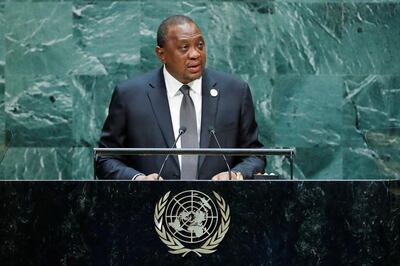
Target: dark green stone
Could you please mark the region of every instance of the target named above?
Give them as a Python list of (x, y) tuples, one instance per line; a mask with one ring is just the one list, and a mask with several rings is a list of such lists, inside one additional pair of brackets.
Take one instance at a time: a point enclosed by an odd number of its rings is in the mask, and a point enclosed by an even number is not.
[(127, 75), (118, 75), (113, 76), (74, 76), (73, 107), (73, 136), (76, 147), (96, 147), (100, 135), (100, 131), (105, 120), (114, 87), (122, 80), (127, 79)]
[(375, 74), (393, 74), (398, 75), (400, 72), (400, 53), (397, 51), (400, 46), (400, 28), (397, 26), (400, 25), (400, 7), (399, 3), (395, 3), (385, 2), (386, 3), (348, 4), (344, 4), (343, 17), (343, 48), (340, 52), (345, 55), (344, 59), (345, 73), (352, 74), (374, 75)]
[[(378, 155), (369, 149), (367, 148), (348, 148), (343, 150), (343, 169), (344, 179), (373, 179), (390, 178), (394, 178), (397, 176), (389, 176), (385, 175), (382, 169), (380, 164)], [(396, 177), (399, 178), (399, 176)]]
[(80, 67), (74, 73), (81, 75), (108, 75), (112, 76), (122, 73), (131, 72), (140, 60), (140, 33), (139, 29), (140, 21), (140, 2), (115, 2), (103, 1), (105, 2), (73, 4), (73, 21), (74, 41), (80, 53), (79, 62)]
[(344, 141), (350, 145), (354, 142), (359, 144), (361, 139), (367, 146), (387, 146), (394, 145), (393, 147), (400, 147), (396, 137), (399, 137), (400, 121), (400, 110), (397, 105), (400, 101), (400, 89), (397, 88), (400, 81), (400, 76), (389, 76), (371, 75), (369, 76), (349, 76), (345, 78), (344, 113), (345, 120), (344, 127)]
[(14, 135), (12, 147), (63, 147), (68, 148), (73, 144), (72, 139), (72, 84), (70, 79), (66, 77), (63, 78), (54, 76), (42, 76), (35, 78), (24, 76), (11, 76), (7, 79), (6, 90), (6, 129), (11, 130)]
[(274, 90), (272, 94), (272, 113), (274, 122), (276, 145), (281, 146), (307, 147), (326, 146), (336, 146), (340, 145), (341, 137), (342, 117), (341, 113), (342, 97), (342, 79), (340, 76), (288, 75), (283, 76), (278, 76)]
[[(29, 168), (48, 178), (58, 179), (60, 171), (64, 179), (92, 178), (92, 166), (91, 149), (96, 146), (114, 87), (121, 81), (161, 66), (155, 52), (157, 26), (162, 20), (172, 14), (186, 14), (194, 19), (202, 31), (206, 41), (208, 67), (228, 72), (248, 82), (252, 92), (261, 141), (268, 147), (297, 147), (295, 174), (296, 178), (399, 178), (400, 118), (399, 97), (400, 69), (400, 1), (328, 0), (223, 1), (217, 0), (169, 1), (57, 1), (16, 1), (0, 1), (0, 156), (5, 149), (7, 134), (12, 136), (11, 147), (0, 169), (0, 176), (4, 178), (4, 173), (15, 177), (27, 178), (28, 174), (23, 171), (22, 163), (29, 161)], [(267, 170), (288, 178), (289, 166), (286, 158), (269, 157)], [(43, 160), (70, 166), (64, 171), (50, 169), (46, 163), (33, 166), (33, 151), (39, 150)], [(59, 151), (65, 149), (69, 156), (61, 157)], [(48, 157), (53, 150), (56, 156)]]
[[(1, 148), (4, 143), (5, 121), (4, 100), (5, 82), (4, 76), (5, 60), (5, 52), (4, 31), (5, 24), (4, 11), (4, 5), (0, 3), (0, 38), (1, 36), (0, 43), (0, 146)], [(2, 152), (0, 149), (0, 160)]]
[(371, 178), (399, 178), (400, 163), (398, 153), (400, 146), (400, 115), (398, 105), (400, 98), (400, 90), (395, 88), (398, 86), (400, 78), (397, 76), (381, 76), (371, 75), (369, 76), (348, 76), (345, 80), (345, 89), (343, 114), (344, 118), (343, 143), (350, 148), (345, 157), (350, 159), (344, 162), (344, 168), (348, 173), (353, 171), (353, 166), (362, 169), (365, 165), (365, 170), (361, 170), (356, 174), (350, 176), (355, 177), (365, 174)]
[(297, 148), (295, 160), (296, 164), (296, 170), (297, 174), (295, 176), (300, 179), (342, 179), (344, 175), (343, 174), (343, 161), (342, 148), (339, 146), (323, 146), (321, 147), (318, 146), (310, 148)]
[(275, 44), (273, 38), (272, 18), (273, 6), (270, 2), (253, 2), (249, 3), (245, 2), (217, 2), (208, 5), (208, 15), (210, 19), (205, 35), (207, 44), (207, 58), (209, 67), (236, 74), (248, 74), (252, 75), (261, 74), (267, 74), (272, 75), (274, 72), (274, 52)]
[(39, 148), (11, 147), (8, 151), (0, 167), (1, 179), (35, 180), (43, 180), (48, 179), (53, 180), (70, 179), (71, 175), (71, 163), (72, 153), (71, 148)]
[(92, 179), (94, 175), (93, 168), (93, 149), (89, 147), (80, 147), (78, 148), (73, 148), (70, 160), (72, 161), (72, 170), (71, 175), (65, 177), (67, 178), (64, 179), (71, 179), (75, 180), (84, 179)]
[(256, 114), (256, 120), (259, 128), (259, 132), (260, 140), (265, 146), (270, 148), (275, 146), (274, 129), (274, 124), (272, 119), (271, 104), (271, 96), (274, 89), (274, 84), (275, 82), (271, 75), (257, 74), (259, 75), (243, 75), (239, 76), (244, 80), (247, 81), (250, 87), (251, 91)]
[[(4, 144), (5, 138), (5, 120), (4, 101), (4, 83), (0, 83), (0, 147)], [(0, 153), (1, 155), (1, 151)]]
[(5, 4), (5, 18), (7, 22), (5, 31), (7, 51), (6, 62), (6, 75), (64, 75), (71, 71), (76, 61), (76, 55), (72, 40), (72, 18), (71, 13), (72, 7), (72, 3), (48, 3), (44, 2), (38, 3), (17, 3), (11, 2)]
[(343, 8), (341, 3), (297, 3), (277, 2), (273, 19), (274, 31), (276, 43), (275, 53), (276, 67), (277, 74), (339, 74), (344, 72), (343, 60), (349, 55), (342, 53), (343, 46), (342, 41), (343, 30), (341, 17)]

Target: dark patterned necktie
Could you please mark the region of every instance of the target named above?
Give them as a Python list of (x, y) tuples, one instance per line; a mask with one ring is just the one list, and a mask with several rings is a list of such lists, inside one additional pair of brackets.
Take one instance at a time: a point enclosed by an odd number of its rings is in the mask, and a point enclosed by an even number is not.
[[(180, 110), (180, 127), (186, 127), (186, 132), (182, 135), (181, 140), (181, 148), (199, 148), (198, 140), (197, 125), (196, 114), (194, 104), (192, 99), (189, 94), (190, 87), (188, 85), (184, 85), (179, 89), (183, 94)], [(198, 155), (182, 155), (181, 164), (182, 162), (181, 177), (182, 180), (195, 180), (197, 177), (197, 173)]]

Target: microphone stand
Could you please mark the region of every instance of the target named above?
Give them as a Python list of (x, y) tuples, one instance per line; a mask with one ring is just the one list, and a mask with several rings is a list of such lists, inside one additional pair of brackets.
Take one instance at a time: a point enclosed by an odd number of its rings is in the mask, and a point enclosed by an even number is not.
[[(209, 127), (209, 132), (214, 138), (219, 148), (222, 149), (222, 148), (217, 138), (214, 127)], [(222, 154), (222, 156), (225, 162), (228, 169), (229, 179), (230, 180), (232, 180), (231, 169), (224, 154)]]
[[(170, 148), (173, 149), (177, 146), (176, 145), (177, 142), (180, 138), (186, 131), (187, 130), (186, 127), (180, 127), (178, 136), (177, 137), (175, 140), (175, 141), (172, 147)], [(157, 179), (158, 180), (160, 180), (160, 176), (165, 165), (170, 155), (171, 154), (167, 154), (167, 155), (164, 160), (158, 174)]]

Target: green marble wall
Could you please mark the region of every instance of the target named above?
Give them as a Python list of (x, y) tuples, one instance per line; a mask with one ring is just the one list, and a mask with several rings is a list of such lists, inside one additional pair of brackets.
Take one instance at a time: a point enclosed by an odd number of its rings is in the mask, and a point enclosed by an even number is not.
[[(271, 1), (126, 1), (0, 1), (0, 160), (6, 154), (0, 166), (0, 179), (92, 179), (92, 149), (96, 144), (114, 85), (119, 81), (160, 66), (154, 52), (155, 32), (160, 21), (168, 15), (182, 13), (190, 16), (197, 21), (206, 38), (209, 67), (232, 73), (251, 83), (263, 143), (268, 147), (297, 147), (295, 174), (297, 178), (345, 179), (360, 178), (400, 178), (400, 70), (400, 1), (327, 0)], [(268, 170), (287, 175), (288, 163), (281, 158), (270, 158)]]

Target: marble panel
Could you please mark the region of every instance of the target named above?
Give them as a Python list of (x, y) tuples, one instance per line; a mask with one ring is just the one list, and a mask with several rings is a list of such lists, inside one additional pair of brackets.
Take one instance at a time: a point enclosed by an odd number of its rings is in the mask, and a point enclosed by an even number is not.
[[(307, 179), (322, 180), (326, 179), (330, 180), (335, 179), (343, 179), (343, 157), (342, 148), (339, 146), (325, 146), (323, 147), (301, 148), (296, 148), (296, 155), (294, 159), (293, 178), (297, 180)], [(288, 159), (280, 156), (269, 156), (268, 158), (267, 173), (271, 174), (272, 173), (278, 175), (278, 179), (290, 179), (290, 163)], [(347, 178), (351, 179), (353, 177), (350, 176)]]
[(102, 2), (90, 2), (74, 3), (73, 8), (73, 20), (74, 42), (80, 54), (79, 63), (73, 74), (84, 75), (112, 75), (133, 72), (140, 61), (140, 36), (139, 27), (141, 11), (141, 5), (139, 1), (126, 2), (108, 1)]
[(343, 73), (344, 69), (343, 60), (349, 55), (342, 52), (343, 47), (342, 40), (343, 31), (342, 24), (342, 15), (343, 9), (341, 3), (298, 3), (276, 2), (275, 14), (272, 18), (274, 27), (274, 33), (276, 41), (275, 60), (276, 72), (280, 74), (336, 74)]
[(5, 37), (4, 39), (6, 23), (5, 17), (5, 13), (4, 8), (5, 10), (5, 5), (4, 3), (0, 3), (0, 37), (1, 35), (0, 42), (0, 59), (1, 73), (2, 77), (4, 74), (5, 56)]
[(376, 150), (367, 148), (357, 147), (352, 147), (348, 148), (344, 148), (343, 157), (343, 175), (345, 179), (390, 179), (400, 179), (400, 157), (397, 149), (393, 149), (389, 148)]
[(272, 104), (273, 120), (275, 127), (275, 133), (276, 145), (281, 146), (308, 147), (335, 146), (339, 146), (341, 141), (342, 113), (341, 115), (343, 87), (342, 80), (340, 76), (282, 75), (277, 77), (274, 89), (272, 93)]
[(71, 17), (72, 3), (67, 2), (61, 3), (23, 3), (7, 2), (5, 6), (5, 14), (6, 24), (5, 35), (7, 51), (6, 60), (6, 76), (11, 75), (45, 75), (49, 74), (58, 75), (64, 75), (72, 70), (76, 60), (76, 55), (72, 40), (72, 15)]
[[(325, 3), (344, 3), (342, 2), (346, 0), (274, 0), (274, 2), (280, 3), (278, 2), (289, 3), (296, 3), (307, 4), (311, 4), (320, 3), (318, 4)], [(349, 0), (351, 1), (353, 0)], [(380, 0), (376, 0), (378, 1)]]
[[(272, 118), (272, 108), (271, 97), (275, 82), (272, 76), (267, 74), (257, 74), (255, 75), (244, 74), (237, 76), (249, 84), (252, 95), (256, 118), (259, 130), (259, 140), (263, 143), (264, 147), (268, 148), (272, 148), (276, 147), (275, 142), (274, 136), (275, 136), (274, 130), (274, 126)], [(281, 156), (277, 156), (277, 158), (274, 156), (270, 156), (266, 159), (268, 160), (266, 171), (268, 173), (274, 173), (278, 174), (283, 172), (281, 163), (274, 163), (277, 162), (281, 162), (282, 160)], [(289, 171), (287, 175), (283, 175), (281, 176), (289, 178)]]
[(72, 85), (70, 79), (65, 77), (49, 76), (32, 77), (24, 76), (7, 76), (5, 107), (6, 111), (6, 128), (14, 134), (12, 146), (17, 147), (23, 147), (27, 146), (34, 147), (67, 147), (72, 145), (72, 98), (71, 91)]
[(0, 174), (1, 179), (30, 180), (53, 180), (70, 179), (71, 175), (71, 162), (72, 152), (70, 148), (35, 148), (15, 147), (11, 147), (7, 152), (2, 164), (0, 164)]
[[(268, 147), (297, 147), (295, 178), (399, 178), (400, 118), (399, 98), (400, 48), (400, 0), (381, 1), (347, 0), (328, 0), (224, 1), (216, 0), (160, 1), (38, 1), (34, 0), (8, 1), (0, 0), (0, 159), (7, 138), (6, 131), (13, 135), (11, 147), (24, 149), (29, 147), (67, 149), (72, 157), (62, 163), (72, 165), (73, 171), (65, 171), (61, 178), (91, 178), (91, 148), (96, 146), (100, 130), (105, 118), (112, 91), (119, 81), (160, 66), (154, 51), (157, 27), (163, 18), (178, 13), (187, 14), (198, 23), (206, 39), (207, 47), (207, 66), (234, 74), (249, 82), (254, 100), (261, 141)], [(269, 158), (268, 170), (288, 178), (289, 168), (285, 158)], [(25, 153), (21, 152), (13, 160), (0, 168), (0, 174)], [(46, 178), (54, 175), (54, 171), (40, 169)], [(58, 160), (61, 156), (55, 156), (52, 160)]]
[(99, 140), (100, 132), (108, 112), (108, 108), (114, 88), (119, 82), (128, 78), (128, 75), (115, 75), (113, 76), (74, 76), (73, 83), (74, 88), (73, 103), (73, 131), (74, 145), (78, 147), (92, 147), (97, 146), (97, 141)]
[[(9, 144), (6, 138), (5, 129), (5, 110), (4, 106), (5, 102), (5, 80), (4, 76), (5, 62), (5, 53), (4, 30), (5, 23), (4, 12), (4, 4), (0, 4), (0, 165), (1, 165)], [(0, 167), (0, 179), (3, 175), (2, 171)]]
[[(69, 2), (76, 1), (78, 0), (0, 0), (0, 2), (7, 2), (28, 3), (41, 3), (45, 2), (56, 3)], [(105, 0), (108, 1), (110, 0)]]
[(72, 151), (72, 158), (71, 156), (72, 164), (71, 162), (72, 168), (71, 175), (64, 178), (62, 179), (81, 180), (91, 180), (94, 178), (93, 161), (93, 148), (81, 147), (83, 148), (73, 148)]
[(360, 147), (368, 146), (371, 147), (387, 147), (400, 148), (400, 110), (397, 105), (400, 101), (400, 76), (392, 76), (371, 75), (367, 76), (349, 76), (345, 77), (344, 82), (345, 91), (344, 98), (344, 110), (343, 114), (344, 120), (344, 143), (350, 145), (356, 145)]
[(256, 114), (256, 119), (259, 129), (259, 137), (264, 146), (270, 148), (274, 147), (275, 143), (274, 135), (274, 125), (272, 119), (272, 106), (271, 97), (274, 86), (274, 80), (271, 75), (263, 74), (258, 74), (256, 75), (242, 75), (239, 77), (248, 82), (252, 94), (253, 102)]
[(181, 14), (189, 16), (197, 23), (206, 39), (206, 46), (208, 45), (208, 41), (206, 31), (209, 19), (207, 11), (207, 5), (202, 1), (162, 1), (158, 0), (156, 1), (143, 1), (141, 5), (142, 14), (141, 12), (140, 31), (140, 62), (142, 71), (145, 72), (161, 66), (161, 64), (155, 52), (157, 31), (158, 27), (162, 20), (172, 15)]
[[(296, 149), (296, 155), (295, 159), (296, 167), (298, 171), (295, 174), (296, 179), (343, 179), (343, 159), (342, 148), (339, 146), (323, 146), (325, 147), (301, 148)], [(347, 176), (345, 177), (351, 178), (351, 176)]]
[(4, 102), (4, 84), (0, 83), (0, 148), (5, 142), (5, 119)]
[[(6, 140), (5, 128), (5, 124), (4, 103), (4, 88), (0, 88), (0, 166), (1, 166), (3, 159), (8, 148), (8, 144)], [(0, 177), (2, 177), (3, 176), (2, 171), (0, 168)]]
[(272, 2), (257, 1), (257, 2), (215, 2), (208, 4), (208, 15), (210, 19), (206, 36), (207, 40), (208, 65), (213, 68), (221, 70), (229, 73), (254, 75), (263, 73), (267, 73), (271, 75), (274, 73), (274, 56), (275, 44), (272, 31), (273, 22), (271, 18), (275, 12)]
[(352, 171), (352, 166), (362, 169), (365, 164), (366, 169), (355, 176), (368, 175), (372, 178), (400, 178), (400, 158), (397, 151), (400, 149), (400, 112), (398, 106), (400, 99), (400, 76), (390, 76), (370, 75), (368, 76), (349, 76), (345, 78), (345, 93), (343, 115), (344, 119), (343, 136), (344, 145), (350, 146), (347, 156), (349, 160), (346, 167), (351, 168), (346, 171)]
[[(287, 158), (280, 156), (267, 156), (267, 164), (265, 169), (265, 173), (268, 174), (275, 175), (277, 180), (278, 179), (290, 179), (290, 162)], [(301, 179), (302, 174), (301, 173), (300, 169), (296, 166), (296, 160), (294, 161), (293, 178), (296, 179)]]
[[(98, 122), (96, 118), (96, 106), (95, 99), (97, 91), (92, 88), (97, 85), (96, 81), (92, 82), (93, 80), (97, 80), (99, 76), (73, 76), (73, 83), (74, 88), (73, 95), (72, 126), (72, 132), (74, 144), (75, 147), (94, 147), (98, 139), (100, 124), (103, 122)], [(106, 84), (102, 84), (106, 88)]]
[[(5, 62), (5, 48), (4, 33), (5, 23), (4, 8), (4, 4), (0, 4), (0, 146), (1, 148), (4, 143), (5, 134), (5, 121), (4, 100), (5, 80), (4, 76)], [(1, 155), (1, 150), (0, 153)]]
[[(340, 148), (342, 129), (342, 80), (341, 76), (281, 75), (274, 80), (270, 109), (272, 121), (270, 125), (273, 133), (273, 147), (293, 147), (297, 149), (295, 161), (294, 177), (298, 179), (323, 179), (342, 178), (342, 153)], [(279, 174), (283, 178), (289, 178), (290, 170), (288, 161), (284, 158), (270, 158), (267, 171)]]
[(399, 3), (399, 0), (342, 0), (342, 2), (346, 4), (350, 3), (357, 4), (368, 4), (373, 3), (380, 4), (395, 3)]
[(400, 8), (400, 3), (371, 3), (365, 4), (349, 3), (344, 4), (343, 19), (343, 45), (341, 53), (348, 56), (343, 58), (346, 71), (344, 72), (353, 75), (360, 74), (366, 75), (383, 74), (398, 74), (400, 71), (400, 53), (397, 52), (400, 45)]

